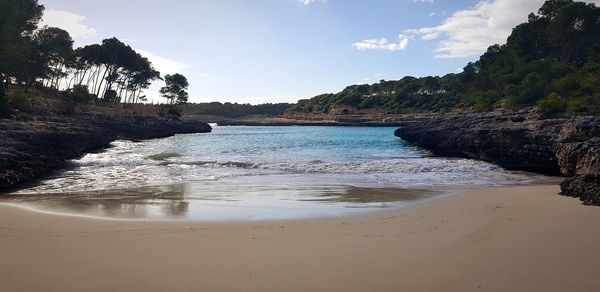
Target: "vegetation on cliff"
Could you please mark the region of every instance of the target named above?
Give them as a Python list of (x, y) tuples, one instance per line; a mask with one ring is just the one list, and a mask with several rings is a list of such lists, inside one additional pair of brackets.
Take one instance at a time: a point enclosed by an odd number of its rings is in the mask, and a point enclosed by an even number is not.
[(271, 103), (256, 105), (247, 104), (211, 102), (212, 103), (207, 103), (187, 104), (182, 106), (181, 108), (184, 113), (190, 115), (209, 115), (220, 116), (230, 118), (235, 118), (254, 115), (267, 116), (280, 116), (293, 106), (293, 104), (285, 103), (271, 104)]
[[(5, 115), (13, 108), (28, 102), (28, 97), (6, 90), (7, 87), (15, 86), (27, 92), (33, 87), (53, 89), (62, 93), (62, 98), (71, 103), (86, 103), (102, 101), (109, 103), (137, 103), (146, 101), (146, 97), (141, 93), (154, 81), (161, 78), (160, 72), (155, 69), (150, 61), (130, 47), (116, 38), (104, 39), (101, 44), (94, 44), (74, 49), (72, 39), (67, 31), (53, 27), (37, 27), (45, 8), (36, 0), (0, 0), (0, 116)], [(187, 81), (181, 74), (167, 75), (164, 95), (171, 104), (187, 102)]]
[(570, 0), (548, 0), (539, 10), (537, 14), (530, 14), (528, 22), (521, 24), (514, 28), (505, 45), (493, 45), (475, 62), (469, 63), (464, 69), (462, 73), (446, 75), (442, 77), (406, 77), (397, 81), (384, 81), (370, 85), (353, 85), (336, 94), (323, 94), (306, 101), (302, 101), (291, 110), (294, 112), (320, 112), (327, 113), (333, 105), (346, 105), (361, 109), (382, 109), (389, 113), (397, 113), (411, 111), (440, 111), (455, 108), (471, 108), (479, 110), (498, 108), (519, 108), (527, 106), (537, 105), (550, 112), (563, 111), (600, 114), (600, 9), (594, 5)]

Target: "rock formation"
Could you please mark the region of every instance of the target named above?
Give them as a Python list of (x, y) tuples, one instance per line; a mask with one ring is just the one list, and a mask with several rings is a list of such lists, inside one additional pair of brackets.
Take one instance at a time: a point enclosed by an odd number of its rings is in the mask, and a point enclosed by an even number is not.
[(139, 140), (171, 136), (175, 134), (210, 132), (211, 128), (208, 124), (190, 121), (186, 122), (152, 117), (107, 116), (99, 115), (79, 115), (75, 117), (63, 116), (30, 116), (22, 115), (17, 119), (0, 119), (0, 191), (16, 186), (31, 179), (45, 174), (54, 169), (64, 166), (67, 160), (77, 158), (88, 152), (95, 151), (108, 147), (113, 140), (120, 139)]
[(429, 150), (438, 155), (464, 157), (492, 162), (509, 169), (530, 171), (548, 174), (564, 175), (569, 177), (562, 183), (562, 193), (568, 196), (579, 197), (587, 204), (600, 205), (600, 117), (563, 117), (547, 118), (535, 110), (529, 109), (515, 112), (501, 110), (484, 113), (456, 113), (440, 115), (406, 124), (395, 132), (396, 136)]

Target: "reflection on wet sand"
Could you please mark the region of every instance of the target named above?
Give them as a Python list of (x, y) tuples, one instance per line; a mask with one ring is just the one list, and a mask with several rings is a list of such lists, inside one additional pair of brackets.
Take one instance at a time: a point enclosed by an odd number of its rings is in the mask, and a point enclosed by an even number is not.
[(342, 192), (329, 192), (313, 200), (330, 202), (351, 203), (389, 203), (401, 201), (412, 201), (425, 198), (433, 195), (433, 192), (421, 189), (386, 188), (372, 188), (350, 187)]
[(169, 186), (151, 187), (117, 190), (107, 190), (77, 193), (49, 194), (21, 195), (12, 195), (4, 197), (4, 202), (21, 203), (33, 208), (46, 211), (116, 218), (148, 218), (157, 215), (164, 217), (185, 217), (189, 209), (189, 202), (185, 200), (186, 192), (186, 185), (171, 185)]
[[(430, 197), (434, 192), (417, 189), (344, 187), (330, 188), (311, 188), (303, 190), (295, 190), (295, 199), (290, 201), (289, 196), (290, 189), (276, 187), (270, 190), (265, 190), (264, 185), (256, 189), (245, 185), (246, 195), (243, 200), (235, 199), (222, 192), (208, 192), (205, 184), (178, 184), (174, 185), (125, 189), (94, 191), (77, 193), (15, 195), (4, 196), (0, 202), (20, 204), (38, 210), (58, 213), (124, 219), (219, 219), (215, 217), (235, 219), (258, 218), (255, 213), (271, 213), (273, 218), (301, 218), (313, 216), (344, 215), (352, 212), (343, 210), (393, 207), (404, 202)], [(278, 212), (283, 214), (274, 215)]]

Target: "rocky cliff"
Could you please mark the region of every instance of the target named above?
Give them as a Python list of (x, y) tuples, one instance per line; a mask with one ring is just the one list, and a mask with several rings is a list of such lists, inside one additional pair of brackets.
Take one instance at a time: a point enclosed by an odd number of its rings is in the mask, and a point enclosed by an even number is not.
[(463, 157), (477, 159), (495, 163), (508, 169), (532, 171), (542, 173), (569, 176), (562, 184), (562, 193), (568, 196), (579, 197), (587, 204), (600, 205), (600, 117), (568, 117), (546, 118), (538, 112), (532, 109), (515, 112), (498, 110), (486, 113), (456, 113), (438, 116), (406, 124), (395, 132), (396, 136), (429, 150), (438, 155)]
[(185, 122), (153, 117), (114, 116), (96, 115), (79, 115), (74, 117), (64, 116), (26, 116), (22, 115), (14, 119), (0, 119), (0, 191), (16, 186), (24, 182), (47, 173), (52, 170), (65, 165), (67, 160), (77, 158), (86, 153), (108, 147), (113, 140), (121, 139), (139, 140), (171, 136), (175, 134), (210, 132), (211, 128), (208, 124), (190, 121)]

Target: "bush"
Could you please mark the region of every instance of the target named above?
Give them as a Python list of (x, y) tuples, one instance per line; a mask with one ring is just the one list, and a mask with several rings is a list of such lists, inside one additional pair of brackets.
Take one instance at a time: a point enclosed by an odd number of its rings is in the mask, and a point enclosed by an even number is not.
[(167, 106), (162, 106), (160, 111), (159, 114), (160, 116), (164, 117), (168, 117), (172, 118), (174, 117), (179, 118), (183, 115), (182, 114), (180, 110), (177, 106), (173, 105), (169, 105)]
[(600, 115), (600, 97), (587, 96), (589, 97), (580, 97), (569, 99), (567, 104), (566, 111), (573, 113), (582, 113), (594, 115)]
[(555, 92), (542, 99), (538, 102), (538, 105), (542, 111), (548, 114), (552, 114), (556, 113), (565, 112), (566, 108), (567, 108), (568, 102), (564, 99), (557, 93), (556, 94)]
[(18, 110), (22, 112), (26, 112), (29, 113), (33, 111), (33, 106), (31, 101), (32, 97), (29, 93), (21, 92), (15, 92), (13, 93), (12, 93), (9, 100), (9, 104), (11, 108)]
[(120, 102), (120, 98), (115, 90), (107, 90), (104, 95), (103, 98), (104, 101), (109, 102), (117, 103)]
[(172, 116), (181, 117), (182, 115), (182, 114), (178, 107), (174, 106), (170, 106), (167, 111), (167, 114)]
[(83, 85), (75, 85), (73, 88), (67, 91), (65, 96), (67, 100), (68, 101), (76, 103), (90, 104), (94, 99), (96, 97), (90, 93), (88, 87)]

